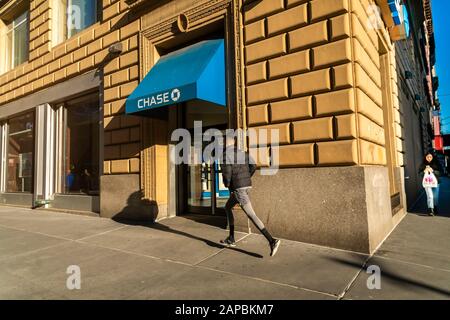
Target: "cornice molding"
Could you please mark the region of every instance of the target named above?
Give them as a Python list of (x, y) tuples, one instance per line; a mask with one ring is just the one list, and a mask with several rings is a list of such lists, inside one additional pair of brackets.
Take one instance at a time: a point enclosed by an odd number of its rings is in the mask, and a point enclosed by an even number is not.
[[(189, 20), (191, 24), (195, 24), (195, 22), (207, 17), (213, 13), (225, 9), (227, 9), (232, 0), (211, 0), (189, 10), (182, 12)], [(174, 24), (176, 25), (179, 14), (171, 17), (162, 22), (151, 26), (142, 32), (143, 36), (147, 38), (155, 38), (161, 35), (171, 32)], [(142, 2), (146, 0), (129, 0), (131, 1), (135, 1)]]

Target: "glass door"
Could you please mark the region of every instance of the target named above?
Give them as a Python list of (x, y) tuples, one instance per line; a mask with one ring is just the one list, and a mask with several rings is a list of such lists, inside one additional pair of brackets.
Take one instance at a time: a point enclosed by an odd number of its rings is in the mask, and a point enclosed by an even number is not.
[(221, 164), (216, 162), (215, 165), (215, 174), (216, 196), (216, 208), (220, 211), (224, 211), (225, 205), (227, 201), (230, 196), (230, 193), (227, 187), (226, 188), (223, 182), (222, 170), (222, 166)]
[(35, 116), (34, 112), (29, 112), (29, 113), (9, 119), (8, 124), (9, 129), (7, 153), (7, 169), (6, 192), (15, 193), (33, 193), (34, 181), (33, 177), (34, 175), (34, 149), (35, 145), (34, 136), (34, 126)]
[(192, 164), (186, 165), (187, 205), (188, 211), (192, 213), (215, 214), (224, 214), (224, 210), (225, 204), (229, 197), (230, 193), (223, 183), (222, 172), (220, 164), (216, 162), (212, 163), (203, 159), (201, 164)]
[(202, 164), (190, 164), (186, 166), (187, 170), (187, 201), (188, 211), (196, 213), (209, 213), (211, 210), (213, 201), (212, 198), (213, 180), (212, 167), (209, 163), (202, 161)]
[[(225, 214), (224, 208), (225, 204), (229, 197), (228, 189), (223, 185), (222, 174), (222, 170), (219, 164), (209, 159), (202, 159), (201, 163), (184, 165), (182, 169), (184, 183), (183, 187), (184, 203), (183, 210), (187, 210), (187, 213), (216, 214)], [(194, 144), (194, 135), (196, 122), (201, 121), (201, 129), (203, 134), (210, 129), (215, 129), (225, 131), (228, 126), (228, 113), (227, 108), (202, 101), (189, 101), (183, 105), (181, 117), (180, 126), (190, 131), (191, 135), (191, 155), (195, 153)], [(203, 142), (201, 153), (208, 146), (210, 142)]]

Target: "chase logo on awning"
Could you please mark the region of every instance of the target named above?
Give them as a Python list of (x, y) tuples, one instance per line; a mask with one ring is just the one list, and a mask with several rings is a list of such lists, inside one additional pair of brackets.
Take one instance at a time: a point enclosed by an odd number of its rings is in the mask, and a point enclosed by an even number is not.
[(181, 95), (181, 93), (179, 89), (173, 89), (171, 95), (172, 101), (176, 102), (180, 99)]
[(161, 57), (158, 61), (150, 70), (138, 86), (126, 100), (126, 113), (131, 114), (141, 112), (145, 116), (147, 110), (176, 105), (186, 101), (197, 100), (205, 101), (226, 107), (225, 47), (223, 39), (215, 39), (213, 40), (206, 40), (178, 50)]
[(181, 91), (176, 88), (171, 91), (169, 91), (155, 95), (144, 98), (138, 100), (138, 109), (150, 108), (168, 104), (172, 102), (175, 103), (180, 100), (181, 95)]

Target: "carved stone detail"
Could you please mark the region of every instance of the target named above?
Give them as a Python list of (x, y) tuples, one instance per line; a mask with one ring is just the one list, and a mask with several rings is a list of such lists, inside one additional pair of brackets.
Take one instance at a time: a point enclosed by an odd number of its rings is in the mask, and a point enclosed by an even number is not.
[(177, 26), (180, 32), (187, 32), (189, 29), (190, 25), (190, 21), (188, 17), (184, 14), (180, 14), (177, 19)]

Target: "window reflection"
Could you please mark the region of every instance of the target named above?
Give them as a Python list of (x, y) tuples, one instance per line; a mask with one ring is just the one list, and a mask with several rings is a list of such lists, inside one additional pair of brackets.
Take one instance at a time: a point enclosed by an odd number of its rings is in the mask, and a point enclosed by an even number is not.
[(5, 70), (9, 70), (12, 69), (28, 60), (29, 46), (29, 25), (28, 10), (15, 17), (7, 26), (7, 29), (5, 35), (1, 35), (1, 37), (5, 37), (5, 49), (4, 53), (6, 60)]
[(76, 34), (85, 29), (96, 22), (97, 16), (97, 1), (93, 0), (67, 0), (68, 11), (67, 27), (68, 37), (71, 37)]
[(77, 102), (68, 103), (66, 111), (65, 150), (64, 173), (65, 171), (65, 186), (64, 190), (66, 194), (78, 194), (99, 195), (99, 111), (98, 94), (96, 99), (87, 99)]
[(19, 117), (11, 118), (8, 122), (9, 126), (8, 147), (8, 162), (7, 183), (6, 192), (33, 192), (33, 186), (34, 142), (34, 113), (32, 112)]
[(54, 45), (56, 45), (66, 40), (92, 25), (97, 21), (98, 9), (97, 0), (53, 0), (53, 3), (55, 10), (53, 10), (53, 23), (52, 34)]

